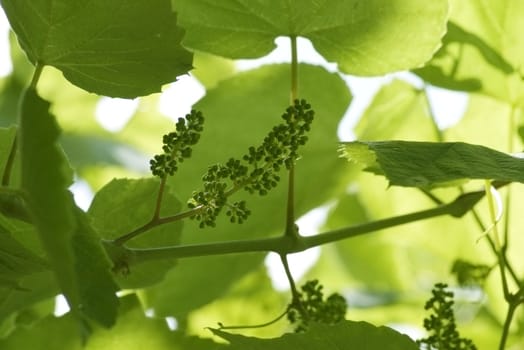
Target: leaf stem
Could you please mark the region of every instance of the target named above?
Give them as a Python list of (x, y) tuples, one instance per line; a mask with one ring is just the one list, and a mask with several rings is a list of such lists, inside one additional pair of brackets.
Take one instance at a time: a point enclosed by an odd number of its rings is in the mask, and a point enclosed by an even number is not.
[(34, 71), (32, 79), (30, 83), (29, 88), (36, 89), (37, 84), (40, 78), (41, 74), (43, 70), (44, 65), (38, 62), (35, 67), (35, 71)]

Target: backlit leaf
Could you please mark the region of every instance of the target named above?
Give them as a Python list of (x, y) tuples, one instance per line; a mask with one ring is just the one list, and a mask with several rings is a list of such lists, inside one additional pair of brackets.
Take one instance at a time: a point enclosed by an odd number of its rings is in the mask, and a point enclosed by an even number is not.
[(78, 294), (75, 284), (74, 258), (71, 243), (72, 235), (76, 225), (73, 214), (73, 200), (67, 189), (71, 182), (71, 172), (66, 163), (63, 152), (59, 149), (56, 143), (59, 135), (59, 130), (53, 116), (48, 112), (50, 104), (38, 96), (35, 90), (28, 89), (22, 101), (20, 122), (20, 151), (22, 166), (22, 187), (27, 193), (31, 212), (41, 240), (52, 268), (55, 272), (59, 284), (72, 307), (76, 307), (79, 303)]
[(274, 38), (281, 36), (295, 37), (300, 36), (310, 39), (317, 51), (329, 61), (337, 62), (342, 71), (356, 75), (379, 75), (389, 72), (417, 67), (429, 59), (439, 46), (440, 39), (444, 35), (448, 9), (446, 1), (421, 2), (416, 0), (396, 0), (392, 1), (372, 0), (356, 0), (330, 1), (304, 0), (255, 2), (247, 0), (235, 1), (230, 0), (217, 2), (209, 0), (179, 0), (174, 2), (175, 7), (180, 14), (180, 23), (187, 31), (184, 43), (191, 48), (233, 58), (252, 58), (265, 55), (275, 47)]
[(515, 104), (522, 105), (524, 93), (524, 87), (521, 68), (524, 63), (524, 41), (521, 34), (522, 30), (522, 17), (524, 13), (524, 3), (519, 0), (489, 1), (463, 0), (453, 0), (451, 8), (451, 20), (448, 26), (448, 32), (443, 40), (443, 45), (426, 67), (414, 72), (432, 84), (451, 89), (479, 92)]
[(513, 182), (524, 182), (524, 160), (483, 146), (459, 142), (447, 143), (413, 142), (403, 141), (384, 141), (382, 142), (352, 142), (343, 144), (341, 151), (347, 159), (364, 165), (367, 171), (386, 176), (391, 185), (413, 187), (436, 187), (468, 179), (488, 179)]
[(20, 242), (13, 238), (6, 228), (0, 223), (0, 288), (6, 288), (22, 289), (18, 284), (18, 280), (23, 276), (38, 272), (41, 272), (47, 269), (47, 264), (44, 259), (36, 255), (31, 251), (23, 246)]
[(183, 32), (176, 25), (176, 17), (172, 10), (168, 0), (153, 0), (145, 2), (127, 1), (116, 2), (101, 0), (82, 2), (63, 0), (15, 1), (10, 0), (2, 0), (1, 3), (22, 47), (33, 64), (51, 65), (61, 70), (66, 78), (74, 84), (88, 91), (103, 95), (131, 98), (160, 91), (161, 85), (174, 81), (178, 75), (186, 73), (191, 67), (192, 55), (179, 45)]
[(353, 349), (380, 350), (386, 349), (391, 350), (418, 350), (418, 345), (407, 336), (399, 333), (390, 328), (382, 326), (378, 327), (366, 322), (344, 321), (332, 326), (317, 324), (305, 333), (286, 334), (279, 338), (271, 339), (262, 339), (227, 333), (223, 331), (215, 329), (210, 330), (215, 334), (223, 338), (231, 343), (229, 349), (256, 350), (268, 349), (277, 350), (299, 349), (304, 350), (333, 349)]
[[(115, 321), (117, 305), (115, 295), (116, 288), (108, 271), (109, 265), (98, 239), (74, 204), (71, 194), (66, 190), (71, 181), (71, 171), (68, 166), (63, 153), (57, 144), (59, 130), (53, 116), (48, 112), (49, 103), (39, 97), (33, 89), (28, 89), (22, 101), (20, 132), (20, 150), (22, 162), (22, 185), (28, 196), (28, 202), (34, 222), (51, 267), (55, 274), (59, 285), (73, 311), (77, 315), (81, 313), (106, 326), (112, 325)], [(84, 283), (89, 279), (89, 284)]]
[[(94, 227), (102, 238), (108, 240), (114, 239), (132, 231), (147, 223), (153, 217), (159, 185), (159, 181), (155, 178), (146, 178), (144, 179), (115, 179), (100, 190), (96, 195), (88, 212)], [(174, 258), (158, 261), (148, 262), (133, 266), (129, 274), (118, 276), (118, 282), (122, 288), (140, 288), (158, 282), (163, 278), (165, 274), (175, 263)], [(159, 226), (148, 231), (127, 242), (126, 245), (133, 248), (152, 248), (164, 246), (176, 245), (179, 241), (183, 223), (177, 222)], [(180, 202), (166, 190), (161, 211), (161, 216), (174, 215), (181, 209)]]

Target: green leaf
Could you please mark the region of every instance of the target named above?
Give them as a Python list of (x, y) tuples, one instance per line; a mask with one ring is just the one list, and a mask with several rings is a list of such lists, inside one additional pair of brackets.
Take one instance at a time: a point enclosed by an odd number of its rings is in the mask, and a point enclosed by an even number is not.
[(17, 321), (18, 316), (34, 304), (53, 297), (61, 292), (56, 282), (56, 279), (51, 271), (44, 271), (24, 276), (18, 280), (17, 284), (19, 288), (0, 288), (0, 320), (3, 322), (12, 316)]
[(521, 38), (521, 23), (524, 12), (524, 3), (518, 0), (508, 0), (493, 2), (482, 2), (471, 0), (466, 1), (454, 0), (451, 7), (451, 20), (448, 25), (448, 32), (443, 40), (443, 45), (433, 58), (424, 68), (414, 72), (432, 84), (450, 89), (479, 92), (513, 104), (522, 105), (524, 94), (524, 86), (521, 67), (524, 63), (524, 42)]
[[(155, 207), (159, 185), (158, 179), (153, 178), (145, 179), (115, 179), (102, 188), (96, 195), (88, 211), (94, 227), (103, 239), (111, 240), (137, 229), (151, 220)], [(146, 286), (160, 281), (168, 270), (176, 264), (173, 258), (160, 261), (148, 262), (133, 266), (129, 274), (116, 277), (121, 288), (137, 288)], [(148, 231), (127, 242), (126, 246), (134, 248), (152, 248), (175, 245), (179, 243), (182, 226), (182, 222), (176, 222), (159, 226)], [(161, 216), (173, 215), (179, 212), (181, 208), (180, 202), (166, 189), (161, 210)]]
[(69, 313), (61, 317), (48, 316), (30, 328), (20, 327), (9, 337), (5, 339), (0, 339), (0, 348), (7, 350), (29, 349), (38, 350), (60, 349), (77, 350), (140, 350), (146, 349), (165, 350), (214, 350), (226, 348), (224, 344), (216, 344), (212, 340), (186, 336), (168, 329), (165, 320), (146, 317), (135, 295), (129, 295), (121, 299), (122, 306), (119, 315), (119, 322), (110, 330), (95, 328), (93, 333), (87, 344), (82, 345), (80, 338), (75, 336), (76, 331), (76, 325)]
[[(282, 114), (289, 105), (289, 84), (290, 64), (267, 66), (239, 74), (218, 84), (216, 88), (208, 90), (207, 95), (194, 107), (204, 112), (205, 119), (204, 130), (200, 142), (194, 147), (192, 158), (182, 165), (170, 184), (181, 198), (190, 198), (192, 191), (202, 187), (201, 177), (210, 165), (226, 161), (231, 157), (240, 157), (252, 146), (258, 145), (275, 124), (280, 123)], [(349, 103), (350, 97), (347, 87), (338, 75), (329, 73), (322, 68), (308, 65), (299, 65), (299, 97), (307, 99), (316, 112), (308, 142), (299, 152), (301, 156), (296, 165), (295, 193), (297, 217), (330, 200), (337, 191), (344, 187), (341, 179), (347, 172), (346, 164), (336, 157), (337, 126)], [(159, 314), (181, 316), (194, 309), (212, 301), (227, 291), (231, 284), (262, 263), (265, 254), (233, 255), (180, 260), (177, 267), (167, 275), (165, 281), (147, 292), (147, 301)], [(217, 227), (212, 229), (201, 229), (191, 220), (185, 226), (181, 244), (192, 244), (265, 237), (282, 233), (285, 225), (287, 186), (286, 175), (283, 171), (281, 183), (265, 197), (250, 195), (243, 191), (236, 193), (232, 200), (245, 200), (252, 214), (242, 225), (231, 224), (225, 217), (217, 221)], [(211, 284), (214, 288), (204, 288), (202, 283)]]
[(19, 286), (18, 282), (21, 277), (46, 270), (48, 267), (46, 262), (40, 257), (35, 254), (30, 250), (24, 247), (20, 242), (13, 238), (11, 234), (0, 222), (0, 288), (4, 287), (24, 290)]
[(61, 136), (61, 144), (67, 154), (69, 159), (78, 171), (82, 171), (83, 168), (95, 165), (117, 165), (133, 171), (144, 173), (148, 173), (149, 170), (147, 166), (149, 158), (135, 148), (129, 145), (109, 137), (90, 134), (75, 134), (69, 133)]
[(0, 287), (0, 331), (11, 332), (13, 325), (30, 323), (22, 320), (23, 315), (30, 315), (34, 304), (53, 297), (60, 292), (52, 272), (49, 268), (49, 264), (43, 257), (45, 253), (41, 246), (35, 227), (26, 222), (0, 215), (0, 229), (4, 234), (0, 235), (8, 241), (1, 243), (7, 249), (1, 254), (8, 265), (1, 265), (21, 268), (15, 276), (11, 270), (6, 277), (10, 283)]
[(71, 181), (71, 173), (66, 164), (63, 154), (56, 144), (59, 134), (59, 130), (53, 116), (48, 111), (50, 104), (38, 96), (35, 90), (28, 89), (22, 100), (20, 121), (20, 150), (22, 169), (22, 187), (27, 193), (30, 207), (39, 236), (45, 249), (52, 268), (55, 272), (59, 284), (71, 306), (76, 307), (79, 303), (78, 296), (75, 286), (74, 258), (70, 242), (76, 225), (73, 214), (73, 200), (67, 189)]
[(219, 336), (231, 343), (229, 349), (255, 350), (260, 349), (286, 350), (291, 349), (313, 350), (322, 349), (346, 349), (350, 348), (372, 350), (414, 350), (418, 349), (418, 345), (407, 336), (399, 333), (390, 328), (382, 326), (378, 327), (366, 322), (344, 321), (332, 326), (318, 324), (312, 327), (308, 332), (304, 333), (286, 334), (279, 338), (271, 339), (263, 339), (247, 337), (241, 335), (231, 334), (215, 329), (210, 329), (214, 334)]
[(514, 182), (524, 182), (524, 160), (483, 146), (459, 142), (441, 143), (394, 141), (385, 141), (383, 142), (352, 142), (343, 144), (341, 148), (344, 157), (351, 161), (365, 165), (367, 171), (386, 176), (391, 185), (411, 187), (435, 187), (448, 185), (451, 183), (468, 179), (487, 179)]
[(77, 227), (72, 240), (73, 252), (75, 256), (75, 271), (77, 275), (77, 286), (81, 304), (80, 308), (83, 313), (100, 324), (108, 328), (114, 325), (116, 321), (118, 306), (118, 299), (116, 295), (117, 286), (113, 279), (111, 271), (112, 265), (105, 252), (101, 244), (99, 237), (92, 227), (86, 214), (77, 207), (76, 212)]
[(50, 65), (60, 69), (66, 78), (74, 84), (88, 91), (103, 95), (130, 98), (160, 91), (161, 85), (174, 81), (178, 75), (185, 74), (191, 67), (192, 55), (179, 45), (184, 32), (176, 26), (176, 17), (172, 10), (168, 0), (153, 0), (145, 2), (136, 2), (132, 1), (116, 2), (101, 0), (85, 2), (58, 1), (46, 0), (27, 2), (8, 0), (2, 0), (1, 3), (22, 47), (33, 64)]
[[(395, 80), (383, 86), (377, 93), (370, 104), (360, 118), (358, 123), (354, 129), (357, 139), (366, 141), (392, 139), (399, 139), (413, 141), (426, 141), (436, 139), (435, 127), (428, 112), (427, 98), (424, 91), (416, 88), (408, 83), (401, 80)], [(414, 132), (413, 125), (417, 125), (416, 132)]]
[(13, 218), (27, 222), (31, 222), (31, 219), (28, 207), (25, 198), (19, 190), (14, 190), (10, 188), (6, 187), (0, 187), (0, 213), (8, 217)]
[(48, 112), (49, 103), (39, 97), (33, 89), (29, 89), (23, 99), (21, 111), (20, 138), (20, 150), (22, 162), (22, 186), (27, 193), (30, 210), (41, 241), (61, 289), (74, 313), (85, 315), (105, 326), (110, 326), (115, 322), (117, 304), (115, 294), (116, 288), (108, 271), (110, 265), (99, 241), (80, 211), (75, 207), (72, 197), (67, 188), (71, 181), (71, 175), (63, 153), (56, 143), (59, 135), (59, 130), (53, 116)]
[(4, 180), (6, 177), (6, 165), (8, 162), (9, 157), (12, 149), (16, 134), (16, 127), (11, 127), (9, 128), (0, 128), (0, 181), (2, 181), (2, 185), (4, 185)]
[(255, 2), (247, 0), (236, 1), (186, 0), (174, 1), (175, 8), (180, 14), (180, 23), (188, 31), (183, 43), (191, 48), (232, 58), (252, 58), (266, 55), (275, 47), (274, 40), (277, 36), (304, 37), (310, 39), (317, 51), (328, 60), (338, 63), (340, 69), (346, 73), (357, 75), (380, 75), (385, 73), (417, 67), (429, 60), (440, 44), (440, 39), (444, 35), (448, 9), (447, 1), (420, 2), (416, 0), (372, 1), (347, 0), (334, 2), (325, 0)]

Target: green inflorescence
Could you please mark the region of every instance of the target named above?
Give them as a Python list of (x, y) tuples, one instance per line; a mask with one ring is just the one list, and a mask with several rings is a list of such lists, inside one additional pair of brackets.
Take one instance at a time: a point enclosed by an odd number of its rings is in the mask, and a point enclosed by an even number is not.
[(305, 283), (301, 288), (301, 290), (288, 307), (288, 311), (287, 316), (290, 323), (298, 325), (295, 329), (296, 332), (302, 332), (306, 331), (311, 323), (321, 323), (330, 325), (335, 324), (344, 320), (347, 308), (347, 303), (344, 297), (339, 294), (335, 293), (331, 295), (325, 300), (322, 292), (323, 286), (319, 284), (318, 280), (312, 280)]
[(457, 329), (453, 309), (454, 300), (452, 292), (446, 289), (447, 285), (443, 283), (436, 283), (432, 291), (432, 296), (425, 304), (425, 310), (431, 310), (432, 314), (428, 318), (424, 319), (424, 328), (430, 333), (429, 337), (416, 341), (423, 349), (454, 350), (476, 350), (477, 348), (470, 339), (461, 338)]
[(191, 146), (195, 145), (200, 139), (200, 135), (203, 130), (204, 117), (200, 111), (193, 110), (183, 118), (179, 118), (176, 124), (176, 131), (170, 133), (163, 136), (163, 153), (154, 156), (150, 163), (150, 167), (152, 174), (161, 178), (168, 176), (172, 176), (178, 169), (178, 164), (191, 156), (192, 150)]
[(306, 133), (310, 130), (310, 126), (314, 116), (314, 112), (305, 100), (296, 100), (292, 106), (288, 107), (282, 117), (284, 122), (274, 127), (264, 139), (260, 146), (249, 148), (247, 154), (240, 159), (231, 158), (224, 164), (211, 165), (203, 177), (203, 189), (194, 192), (188, 203), (189, 208), (198, 210), (196, 214), (192, 217), (200, 222), (200, 227), (215, 226), (216, 218), (225, 207), (231, 222), (242, 223), (251, 214), (244, 201), (230, 203), (227, 197), (243, 187), (247, 192), (262, 195), (266, 195), (272, 188), (276, 187), (280, 179), (278, 172), (283, 168), (290, 169), (298, 157), (298, 148), (306, 143), (308, 139)]

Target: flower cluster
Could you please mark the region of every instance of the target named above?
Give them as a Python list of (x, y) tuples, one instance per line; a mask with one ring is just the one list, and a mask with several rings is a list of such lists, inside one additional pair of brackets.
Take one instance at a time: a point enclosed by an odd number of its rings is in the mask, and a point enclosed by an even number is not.
[(476, 350), (477, 348), (470, 339), (461, 338), (456, 328), (456, 322), (454, 316), (453, 307), (454, 301), (452, 292), (446, 289), (447, 285), (443, 283), (436, 283), (432, 291), (432, 297), (426, 303), (424, 308), (433, 312), (429, 318), (424, 319), (424, 328), (430, 333), (429, 337), (417, 341), (420, 346), (421, 344), (423, 349)]
[(295, 331), (300, 332), (306, 331), (312, 322), (332, 325), (344, 320), (347, 308), (347, 303), (344, 297), (339, 294), (335, 293), (331, 295), (325, 300), (322, 292), (323, 286), (319, 284), (318, 280), (312, 280), (305, 283), (301, 288), (301, 292), (294, 299), (289, 306), (287, 316), (290, 323), (297, 324)]
[(242, 188), (249, 192), (264, 195), (278, 184), (280, 177), (277, 173), (284, 167), (289, 170), (298, 157), (298, 148), (306, 143), (307, 139), (306, 133), (310, 130), (310, 126), (314, 116), (314, 112), (305, 100), (296, 100), (292, 106), (288, 107), (282, 117), (284, 122), (274, 127), (264, 139), (260, 146), (249, 148), (247, 154), (240, 159), (230, 159), (224, 164), (218, 164), (211, 166), (203, 177), (203, 190), (195, 191), (188, 203), (189, 208), (194, 209), (198, 208), (198, 213), (192, 217), (200, 222), (200, 227), (215, 226), (215, 219), (226, 206), (226, 214), (230, 217), (230, 221), (241, 223), (251, 214), (244, 201), (233, 203), (228, 203), (228, 197), (235, 192)]
[(170, 133), (163, 136), (163, 153), (155, 156), (150, 162), (150, 167), (152, 174), (161, 178), (168, 176), (172, 176), (178, 169), (178, 163), (191, 156), (192, 150), (191, 146), (195, 145), (199, 141), (201, 132), (203, 131), (204, 118), (201, 112), (192, 110), (190, 114), (187, 114), (185, 118), (179, 118), (176, 124), (176, 131)]

